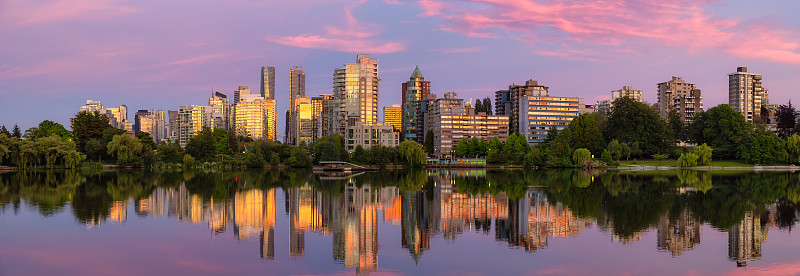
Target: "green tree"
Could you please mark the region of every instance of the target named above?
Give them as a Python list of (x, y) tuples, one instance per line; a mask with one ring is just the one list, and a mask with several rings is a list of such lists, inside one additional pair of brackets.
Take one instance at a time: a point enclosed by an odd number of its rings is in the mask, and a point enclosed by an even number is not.
[(404, 140), (406, 141), (401, 142), (398, 148), (399, 153), (401, 161), (405, 166), (412, 167), (421, 167), (425, 165), (426, 161), (426, 156), (424, 151), (421, 145), (415, 142), (408, 140)]
[(425, 148), (427, 154), (429, 155), (433, 155), (434, 153), (434, 135), (433, 130), (428, 130), (425, 137), (424, 142), (424, 150)]
[(537, 167), (541, 167), (545, 165), (545, 161), (544, 156), (539, 148), (533, 147), (524, 157), (523, 166), (527, 168)]
[(572, 159), (574, 164), (581, 166), (588, 166), (590, 162), (591, 164), (592, 159), (592, 155), (590, 151), (588, 149), (582, 148), (578, 148), (573, 152)]
[(747, 161), (757, 164), (768, 164), (785, 161), (788, 156), (786, 142), (772, 132), (766, 131), (759, 131), (739, 147), (738, 157)]
[(8, 130), (5, 125), (2, 125), (2, 127), (0, 127), (0, 134), (4, 134), (9, 137), (11, 137), (11, 133)]
[(204, 127), (197, 135), (189, 140), (186, 145), (185, 149), (186, 153), (191, 155), (192, 157), (201, 161), (207, 161), (212, 159), (216, 156), (217, 150), (217, 141), (214, 136), (213, 132), (209, 127)]
[(697, 165), (702, 166), (708, 165), (710, 162), (712, 158), (712, 153), (713, 149), (709, 147), (705, 143), (700, 146), (696, 147), (693, 149), (693, 153), (698, 157), (697, 164)]
[(742, 114), (738, 113), (727, 105), (723, 104), (714, 107), (704, 112), (697, 114), (692, 122), (687, 129), (687, 135), (690, 141), (699, 144), (705, 143), (714, 149), (715, 155), (721, 158), (736, 158), (739, 146), (749, 140), (752, 135), (752, 125), (747, 122)]
[(601, 161), (602, 161), (608, 165), (613, 165), (611, 164), (615, 163), (613, 159), (612, 155), (606, 148), (601, 155)]
[(796, 132), (795, 127), (797, 123), (797, 119), (798, 113), (794, 105), (793, 107), (790, 100), (788, 105), (780, 105), (777, 110), (775, 115), (777, 122), (777, 130), (779, 137), (783, 138), (787, 138), (792, 134)]
[(34, 140), (34, 144), (38, 155), (44, 157), (45, 163), (46, 168), (53, 168), (59, 156), (59, 146), (62, 142), (60, 137), (56, 135), (51, 135), (53, 136), (39, 138)]
[(58, 136), (62, 141), (72, 140), (72, 136), (70, 132), (62, 125), (53, 121), (45, 120), (40, 123), (34, 132), (32, 138), (35, 139), (47, 137), (54, 135)]
[(487, 97), (483, 99), (483, 103), (484, 111), (488, 115), (492, 115), (492, 108), (491, 99), (488, 97)]
[(332, 135), (328, 136), (322, 137), (316, 140), (314, 146), (314, 163), (319, 163), (319, 161), (349, 161), (349, 155), (344, 145), (344, 140), (342, 136), (338, 135)]
[(17, 138), (17, 139), (21, 139), (22, 138), (22, 134), (18, 125), (16, 123), (12, 131), (12, 135), (10, 136)]
[(297, 147), (293, 147), (291, 154), (291, 156), (288, 161), (288, 165), (292, 166), (293, 167), (310, 167), (312, 162), (305, 150), (301, 148)]
[(796, 133), (794, 134), (788, 138), (787, 143), (788, 159), (789, 163), (800, 164), (800, 136)]
[(186, 153), (188, 154), (184, 154), (183, 159), (183, 164), (188, 167), (194, 166), (195, 162), (195, 158), (190, 154)]
[(216, 141), (216, 154), (229, 154), (231, 151), (231, 147), (229, 135), (227, 130), (221, 128), (217, 128), (213, 130), (213, 135)]
[(669, 141), (670, 132), (666, 122), (662, 119), (657, 112), (645, 104), (631, 99), (628, 97), (623, 97), (615, 100), (613, 109), (604, 128), (604, 135), (607, 140), (611, 140), (616, 139), (622, 142), (635, 143), (639, 143), (643, 153), (649, 155), (662, 152), (669, 149), (671, 145)]
[(659, 165), (661, 165), (661, 162), (669, 158), (669, 155), (667, 154), (653, 154), (652, 157), (654, 159), (658, 161), (659, 161)]
[(698, 155), (693, 153), (683, 153), (678, 159), (678, 163), (680, 167), (694, 167), (698, 165)]
[(351, 159), (354, 163), (361, 164), (366, 164), (367, 162), (367, 158), (366, 154), (367, 154), (363, 147), (361, 145), (357, 145), (355, 149), (352, 153), (352, 155)]
[(166, 141), (161, 143), (156, 147), (157, 151), (157, 159), (161, 161), (166, 163), (177, 164), (182, 162), (182, 157), (183, 153), (179, 145)]
[[(112, 128), (109, 124), (109, 119), (105, 115), (95, 112), (82, 111), (78, 113), (72, 122), (72, 134), (75, 139), (78, 149), (82, 151), (86, 152), (86, 143), (90, 140), (95, 139), (99, 141), (103, 141), (103, 134), (106, 129)], [(15, 126), (16, 132), (19, 129)]]
[(668, 122), (669, 124), (675, 139), (678, 140), (685, 140), (684, 129), (684, 122), (682, 117), (681, 119), (680, 113), (675, 109), (670, 109), (668, 116)]
[(623, 148), (620, 144), (618, 140), (615, 139), (608, 143), (607, 149), (610, 153), (611, 155), (614, 160), (621, 160), (623, 156), (625, 156), (623, 153)]
[(143, 146), (141, 142), (137, 139), (126, 134), (114, 136), (112, 140), (108, 145), (108, 153), (116, 157), (118, 161), (122, 164), (126, 164), (132, 160), (135, 155), (139, 154), (143, 150)]
[(135, 137), (140, 141), (143, 146), (143, 149), (151, 151), (155, 149), (156, 145), (153, 139), (149, 133), (142, 131), (135, 133)]
[(599, 153), (605, 148), (605, 143), (603, 139), (603, 135), (600, 130), (599, 122), (595, 113), (590, 113), (588, 114), (583, 114), (578, 117), (573, 119), (568, 126), (570, 134), (570, 146), (577, 148), (584, 148), (589, 150), (593, 153)]
[(492, 164), (502, 164), (506, 162), (507, 162), (508, 158), (507, 157), (501, 150), (497, 149), (490, 149), (488, 154), (487, 157), (487, 163)]
[(453, 155), (458, 156), (465, 156), (469, 154), (469, 140), (465, 137), (461, 139), (460, 139), (458, 143), (454, 149), (453, 150)]

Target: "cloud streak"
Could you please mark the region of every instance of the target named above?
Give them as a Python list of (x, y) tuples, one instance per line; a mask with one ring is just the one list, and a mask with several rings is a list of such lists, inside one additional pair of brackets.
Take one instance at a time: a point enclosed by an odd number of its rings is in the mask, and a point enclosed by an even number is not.
[(419, 16), (440, 18), (444, 20), (439, 30), (458, 33), (469, 37), (490, 38), (513, 38), (530, 44), (539, 54), (569, 58), (576, 53), (596, 52), (596, 55), (583, 56), (578, 54), (578, 59), (600, 58), (617, 55), (621, 52), (636, 52), (658, 46), (683, 48), (690, 53), (698, 53), (702, 51), (723, 51), (739, 57), (765, 59), (777, 62), (800, 64), (800, 54), (796, 52), (800, 47), (796, 31), (762, 22), (746, 22), (736, 19), (716, 18), (705, 6), (714, 1), (706, 0), (621, 0), (617, 1), (597, 0), (553, 0), (547, 1), (519, 0), (421, 0), (417, 3), (423, 12)]
[[(338, 26), (330, 25), (324, 26), (324, 34), (315, 34), (311, 33), (289, 36), (269, 36), (264, 40), (284, 45), (302, 48), (330, 50), (336, 51), (356, 53), (372, 53), (381, 54), (399, 52), (405, 50), (406, 46), (404, 42), (383, 42), (374, 38), (384, 31), (382, 27), (376, 24), (359, 21), (351, 12), (365, 1), (361, 1), (344, 9), (345, 22), (344, 26)], [(393, 2), (389, 4), (400, 4)]]
[(113, 18), (120, 15), (139, 12), (137, 8), (120, 4), (117, 0), (67, 0), (45, 1), (23, 0), (6, 0), (0, 13), (0, 18), (4, 18), (1, 22), (5, 22), (6, 27), (12, 26), (17, 27), (30, 25), (66, 21), (89, 21)]

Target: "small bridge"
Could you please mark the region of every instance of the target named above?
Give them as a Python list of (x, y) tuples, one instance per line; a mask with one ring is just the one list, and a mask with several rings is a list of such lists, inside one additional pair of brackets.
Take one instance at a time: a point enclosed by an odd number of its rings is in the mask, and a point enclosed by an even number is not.
[(320, 161), (318, 166), (314, 166), (314, 171), (337, 171), (350, 172), (354, 169), (359, 170), (368, 170), (365, 167), (347, 162), (339, 161)]

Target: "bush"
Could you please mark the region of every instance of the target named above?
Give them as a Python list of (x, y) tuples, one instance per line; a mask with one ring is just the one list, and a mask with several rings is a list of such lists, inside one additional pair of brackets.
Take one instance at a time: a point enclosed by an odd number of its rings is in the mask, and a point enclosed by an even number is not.
[(502, 164), (507, 162), (508, 160), (507, 156), (500, 150), (498, 149), (494, 149), (489, 151), (489, 153), (487, 157), (487, 163), (492, 164)]
[(697, 155), (693, 153), (686, 153), (681, 155), (678, 159), (678, 163), (680, 167), (693, 167), (697, 166), (698, 155)]
[(187, 166), (193, 166), (195, 163), (195, 159), (189, 154), (185, 154), (183, 158), (183, 164)]
[(545, 165), (544, 156), (541, 152), (539, 148), (531, 148), (531, 149), (524, 157), (523, 165), (527, 168), (537, 167), (541, 167)]

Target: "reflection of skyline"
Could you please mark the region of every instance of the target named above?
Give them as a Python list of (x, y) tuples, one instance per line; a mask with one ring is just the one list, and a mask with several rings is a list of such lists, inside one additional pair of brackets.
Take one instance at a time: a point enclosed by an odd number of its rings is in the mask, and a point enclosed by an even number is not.
[[(311, 251), (315, 244), (306, 244), (306, 231), (332, 238), (332, 260), (363, 273), (377, 271), (380, 245), (378, 244), (379, 222), (401, 226), (399, 241), (415, 262), (420, 262), (423, 253), (431, 249), (431, 239), (438, 235), (447, 240), (456, 240), (466, 232), (482, 233), (515, 248), (533, 252), (546, 247), (557, 237), (574, 237), (580, 235), (595, 219), (577, 217), (566, 205), (548, 198), (550, 194), (539, 188), (530, 188), (510, 198), (504, 192), (468, 194), (458, 191), (463, 187), (470, 191), (472, 183), (456, 182), (460, 178), (473, 178), (481, 185), (482, 176), (471, 173), (438, 173), (428, 175), (428, 183), (422, 190), (401, 192), (395, 187), (374, 188), (367, 184), (359, 185), (352, 181), (332, 191), (309, 185), (283, 190), (288, 232), (280, 235), (279, 239), (288, 239), (288, 248), (281, 249), (290, 258), (304, 258), (307, 245)], [(261, 244), (260, 258), (271, 260), (275, 258), (275, 236), (278, 189), (255, 189), (232, 191), (230, 198), (204, 198), (188, 191), (183, 184), (172, 188), (156, 187), (148, 197), (133, 201), (135, 213), (140, 216), (166, 216), (196, 224), (206, 223), (211, 231), (218, 234), (232, 227), (234, 237), (239, 240), (249, 240), (257, 236)], [(700, 244), (702, 222), (687, 208), (666, 210), (657, 222), (650, 225), (657, 230), (657, 248), (678, 257)], [(728, 257), (740, 266), (761, 258), (761, 245), (766, 239), (766, 234), (772, 219), (750, 211), (743, 220), (730, 229)], [(642, 239), (647, 229), (634, 228), (630, 235), (621, 236), (616, 234), (613, 213), (601, 212), (597, 215), (598, 228), (611, 234), (613, 242), (631, 243)], [(99, 226), (102, 222), (121, 223), (127, 220), (128, 201), (110, 201), (106, 218), (92, 226)]]
[(672, 218), (669, 214), (664, 214), (659, 221), (657, 231), (658, 240), (657, 245), (660, 250), (668, 251), (674, 256), (681, 256), (684, 251), (693, 249), (696, 244), (700, 243), (701, 231), (700, 222), (692, 215), (686, 209), (682, 209), (677, 217)]

